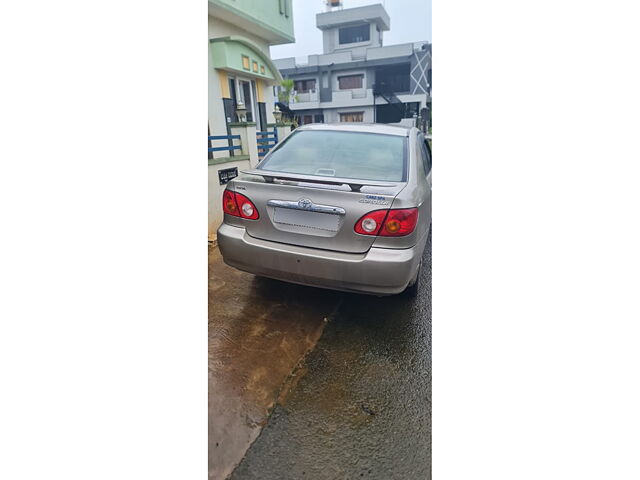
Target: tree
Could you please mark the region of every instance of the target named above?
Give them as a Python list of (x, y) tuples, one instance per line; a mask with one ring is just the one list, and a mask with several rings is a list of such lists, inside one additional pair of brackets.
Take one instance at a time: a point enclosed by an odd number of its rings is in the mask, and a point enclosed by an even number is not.
[[(278, 100), (288, 106), (291, 98), (294, 91), (294, 79), (283, 79), (280, 84), (281, 88), (278, 94)], [(293, 96), (294, 101), (298, 101), (298, 96)]]

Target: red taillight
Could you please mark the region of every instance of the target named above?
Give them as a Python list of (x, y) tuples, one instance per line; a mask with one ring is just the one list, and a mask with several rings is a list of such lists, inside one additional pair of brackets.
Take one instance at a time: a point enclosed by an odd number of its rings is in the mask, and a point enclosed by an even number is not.
[(259, 218), (258, 210), (252, 202), (245, 196), (241, 194), (236, 192), (235, 194), (236, 200), (240, 213), (243, 218), (250, 219), (254, 220)]
[(393, 209), (389, 211), (383, 227), (381, 230), (379, 235), (384, 236), (404, 236), (413, 232), (417, 223), (418, 217), (418, 208), (411, 208), (409, 209)]
[(227, 190), (223, 191), (223, 211), (230, 215), (254, 220), (260, 218), (256, 207), (247, 197), (241, 194)]
[(356, 233), (364, 235), (397, 236), (405, 236), (413, 232), (417, 223), (418, 217), (418, 208), (412, 208), (410, 209), (377, 210), (368, 213), (359, 219), (356, 223), (354, 229)]
[(364, 235), (377, 235), (381, 227), (388, 212), (388, 210), (378, 210), (367, 213), (356, 222), (354, 229), (356, 233)]
[(238, 207), (233, 192), (226, 189), (223, 193), (223, 211), (230, 215), (236, 216), (240, 216)]

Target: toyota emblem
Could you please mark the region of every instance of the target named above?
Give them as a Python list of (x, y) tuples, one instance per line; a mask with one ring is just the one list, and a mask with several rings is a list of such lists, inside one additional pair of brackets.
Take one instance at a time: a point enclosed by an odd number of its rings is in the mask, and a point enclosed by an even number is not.
[(313, 204), (313, 203), (310, 199), (306, 199), (306, 198), (298, 201), (298, 207), (302, 209), (310, 209)]

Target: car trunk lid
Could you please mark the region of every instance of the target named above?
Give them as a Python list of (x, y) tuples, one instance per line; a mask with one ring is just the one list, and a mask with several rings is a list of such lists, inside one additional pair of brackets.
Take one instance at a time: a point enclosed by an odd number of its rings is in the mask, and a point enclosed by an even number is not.
[(394, 198), (405, 186), (405, 182), (373, 181), (293, 174), (250, 169), (232, 181), (231, 188), (249, 198), (259, 211), (260, 219), (242, 221), (250, 236), (261, 239), (300, 246), (352, 253), (363, 253), (369, 250), (376, 237), (357, 234), (354, 230), (355, 223), (364, 215), (373, 210), (390, 208)]

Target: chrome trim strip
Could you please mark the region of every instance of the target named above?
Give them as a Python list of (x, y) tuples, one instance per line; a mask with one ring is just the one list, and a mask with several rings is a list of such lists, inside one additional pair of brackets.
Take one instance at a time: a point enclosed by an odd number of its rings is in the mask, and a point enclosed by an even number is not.
[(301, 206), (299, 202), (294, 201), (272, 200), (268, 200), (267, 205), (273, 207), (285, 208), (320, 213), (332, 214), (337, 215), (346, 215), (346, 210), (340, 207), (331, 206), (325, 205), (311, 204), (307, 206)]

